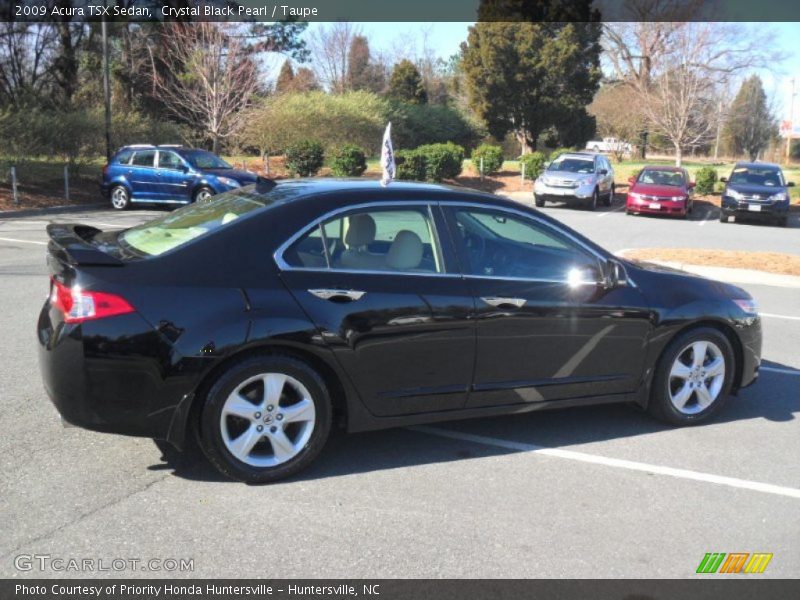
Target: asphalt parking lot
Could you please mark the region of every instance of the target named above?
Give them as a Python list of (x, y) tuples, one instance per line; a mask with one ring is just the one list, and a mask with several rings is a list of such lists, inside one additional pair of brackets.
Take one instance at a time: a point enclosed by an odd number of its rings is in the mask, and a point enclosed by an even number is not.
[[(758, 382), (735, 397), (716, 421), (696, 428), (671, 429), (626, 406), (600, 406), (333, 437), (321, 458), (297, 479), (264, 488), (222, 480), (207, 463), (146, 439), (128, 438), (62, 428), (39, 380), (34, 324), (49, 286), (44, 259), (46, 223), (80, 221), (102, 228), (126, 227), (163, 213), (155, 209), (117, 213), (103, 211), (0, 219), (0, 425), (0, 577), (80, 576), (86, 573), (16, 570), (15, 557), (35, 554), (66, 558), (194, 559), (194, 572), (104, 572), (111, 576), (275, 577), (602, 577), (691, 578), (706, 552), (766, 552), (775, 554), (763, 577), (797, 577), (800, 566), (800, 289), (747, 286), (764, 311), (764, 365)], [(613, 251), (639, 247), (695, 247), (800, 253), (800, 223), (796, 214), (787, 229), (754, 224), (720, 224), (714, 209), (701, 208), (688, 221), (626, 216), (620, 204), (594, 212), (549, 206), (544, 210)]]

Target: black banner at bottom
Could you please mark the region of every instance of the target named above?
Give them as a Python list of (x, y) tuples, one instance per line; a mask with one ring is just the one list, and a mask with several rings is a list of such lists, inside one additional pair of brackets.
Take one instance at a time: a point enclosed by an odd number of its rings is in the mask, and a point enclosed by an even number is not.
[(800, 580), (778, 580), (756, 579), (751, 576), (731, 576), (724, 579), (662, 580), (472, 580), (356, 579), (329, 580), (317, 579), (299, 580), (278, 579), (264, 580), (206, 579), (192, 580), (148, 579), (72, 580), (68, 579), (0, 580), (0, 600), (36, 599), (69, 600), (93, 599), (104, 600), (191, 600), (198, 599), (223, 600), (240, 599), (277, 600), (348, 599), (357, 598), (379, 600), (476, 600), (548, 599), (567, 600), (678, 600), (689, 599), (762, 600), (800, 598)]

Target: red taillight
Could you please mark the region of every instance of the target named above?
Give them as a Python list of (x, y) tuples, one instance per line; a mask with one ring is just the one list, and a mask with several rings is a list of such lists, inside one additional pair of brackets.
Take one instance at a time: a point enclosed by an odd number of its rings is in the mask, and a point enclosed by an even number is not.
[(62, 312), (66, 323), (79, 323), (89, 320), (104, 318), (134, 312), (134, 308), (123, 298), (118, 295), (94, 291), (85, 291), (76, 286), (68, 288), (54, 278), (51, 299), (53, 306)]
[(109, 166), (108, 164), (107, 164), (103, 166), (102, 171), (103, 176), (105, 176), (108, 174)]

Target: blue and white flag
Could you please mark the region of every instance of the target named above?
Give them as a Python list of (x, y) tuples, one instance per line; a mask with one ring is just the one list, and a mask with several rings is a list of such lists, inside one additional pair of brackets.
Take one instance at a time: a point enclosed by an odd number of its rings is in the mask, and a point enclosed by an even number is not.
[(391, 123), (388, 123), (383, 138), (380, 163), (382, 167), (383, 171), (381, 182), (381, 186), (387, 186), (395, 177), (396, 168), (395, 164), (394, 155), (391, 139)]

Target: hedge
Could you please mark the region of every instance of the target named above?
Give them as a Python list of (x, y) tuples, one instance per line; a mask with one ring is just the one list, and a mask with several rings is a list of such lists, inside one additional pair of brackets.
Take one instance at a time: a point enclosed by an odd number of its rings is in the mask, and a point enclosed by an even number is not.
[(502, 168), (503, 162), (503, 154), (502, 147), (488, 144), (482, 144), (472, 151), (471, 159), (473, 167), (476, 171), (480, 171), (481, 159), (483, 159), (483, 175), (489, 175), (494, 174)]
[(304, 177), (315, 175), (323, 165), (324, 161), (324, 151), (323, 147), (319, 142), (312, 140), (304, 140), (286, 148), (286, 166), (292, 176), (297, 175)]
[(335, 151), (331, 163), (331, 169), (334, 176), (339, 177), (356, 177), (360, 176), (366, 171), (367, 167), (366, 157), (364, 152), (360, 147), (352, 145), (345, 145)]

